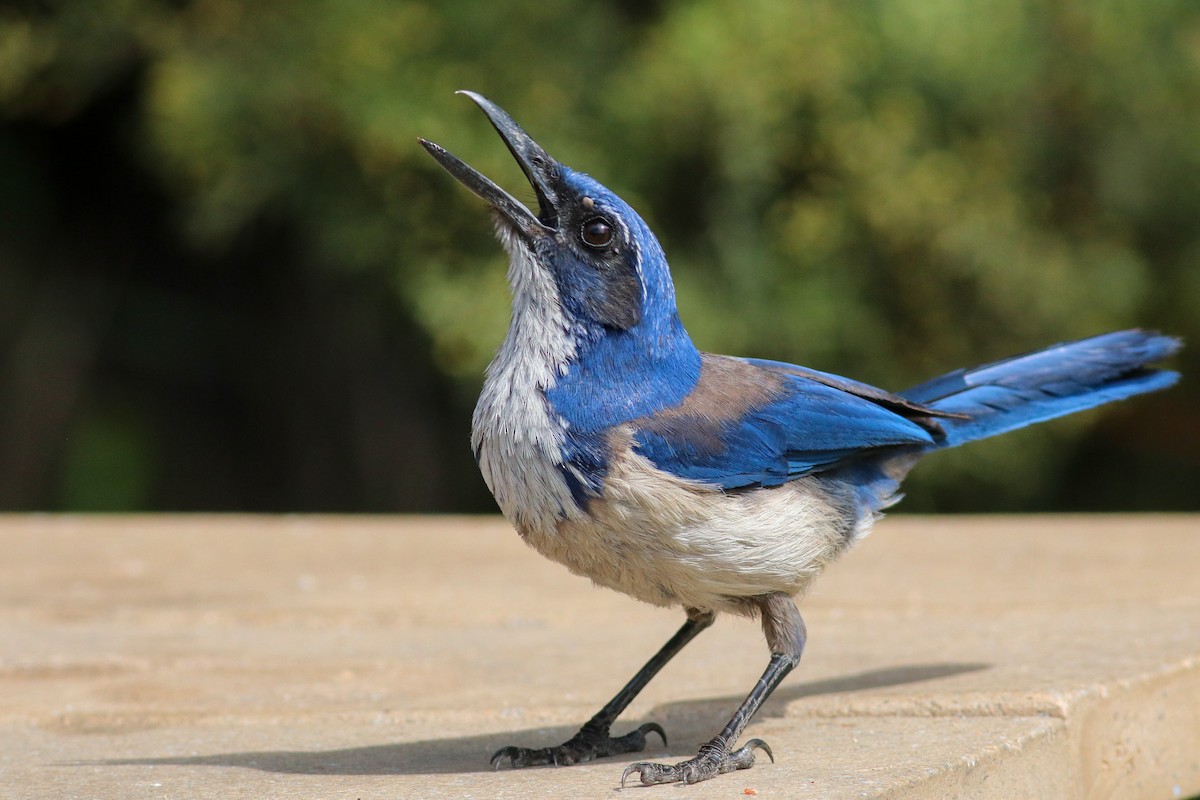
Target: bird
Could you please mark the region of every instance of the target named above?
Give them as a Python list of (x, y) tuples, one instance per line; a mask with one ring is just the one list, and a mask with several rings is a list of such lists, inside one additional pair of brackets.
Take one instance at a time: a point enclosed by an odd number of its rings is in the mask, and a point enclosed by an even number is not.
[(801, 660), (807, 631), (796, 601), (824, 568), (865, 536), (885, 510), (900, 499), (900, 482), (927, 454), (1174, 384), (1179, 373), (1147, 366), (1177, 353), (1183, 343), (1175, 337), (1137, 329), (1110, 332), (969, 369), (960, 369), (898, 393), (799, 365), (701, 352), (681, 322), (667, 259), (655, 235), (631, 206), (598, 181), (555, 160), (500, 107), (476, 92), (460, 91), (482, 110), (524, 173), (537, 199), (534, 210), (439, 145), (422, 138), (418, 141), (448, 173), (490, 206), (497, 238), (508, 256), (512, 314), (505, 337), (488, 369), (472, 419), (471, 442), (478, 466), (501, 511), (527, 545), (578, 575), (647, 603), (684, 610), (685, 622), (624, 687), (566, 742), (548, 747), (505, 746), (491, 757), (493, 768), (565, 765), (645, 750), (649, 733), (667, 740), (661, 725), (648, 721), (626, 734), (612, 735), (616, 718), (666, 663), (724, 612), (759, 619), (770, 654), (765, 670), (724, 727), (692, 757), (678, 763), (633, 762), (622, 772), (621, 787), (635, 774), (642, 784), (695, 783), (753, 766), (759, 750), (775, 761), (770, 745), (757, 738), (738, 744), (754, 713)]

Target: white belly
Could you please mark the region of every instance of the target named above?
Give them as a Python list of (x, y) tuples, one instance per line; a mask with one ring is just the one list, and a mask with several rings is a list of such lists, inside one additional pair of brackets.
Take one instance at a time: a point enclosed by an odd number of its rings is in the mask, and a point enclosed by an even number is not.
[(870, 520), (861, 523), (815, 490), (812, 479), (800, 479), (775, 488), (728, 493), (664, 473), (640, 455), (628, 455), (611, 461), (602, 498), (590, 503), (588, 513), (559, 521), (554, 528), (524, 528), (522, 534), (540, 553), (597, 583), (654, 604), (733, 612), (746, 610), (737, 600), (779, 591), (793, 596), (804, 591), (817, 574), (869, 528)]

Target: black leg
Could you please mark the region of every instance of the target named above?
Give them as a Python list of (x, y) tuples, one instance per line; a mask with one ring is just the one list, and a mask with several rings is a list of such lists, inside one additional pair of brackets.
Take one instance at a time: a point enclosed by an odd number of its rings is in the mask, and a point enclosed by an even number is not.
[(622, 787), (630, 775), (637, 773), (642, 783), (647, 785), (680, 782), (689, 784), (707, 780), (719, 774), (752, 767), (755, 762), (754, 749), (763, 749), (773, 761), (773, 755), (768, 745), (760, 739), (752, 739), (737, 750), (732, 749), (755, 713), (783, 679), (799, 662), (804, 646), (806, 634), (804, 623), (792, 599), (786, 595), (776, 594), (758, 600), (765, 635), (771, 648), (770, 662), (755, 686), (719, 734), (703, 746), (694, 758), (672, 765), (643, 762), (632, 764), (622, 774)]
[(680, 650), (698, 634), (711, 625), (716, 616), (711, 612), (689, 610), (687, 620), (677, 632), (593, 718), (583, 725), (580, 731), (568, 741), (558, 746), (538, 749), (509, 746), (500, 749), (492, 756), (491, 763), (497, 770), (506, 758), (514, 768), (550, 764), (562, 766), (589, 761), (595, 758), (631, 752), (641, 752), (645, 746), (645, 735), (649, 732), (657, 733), (666, 744), (666, 736), (661, 726), (652, 722), (644, 724), (627, 734), (614, 738), (610, 736), (610, 728), (615, 720), (650, 681)]

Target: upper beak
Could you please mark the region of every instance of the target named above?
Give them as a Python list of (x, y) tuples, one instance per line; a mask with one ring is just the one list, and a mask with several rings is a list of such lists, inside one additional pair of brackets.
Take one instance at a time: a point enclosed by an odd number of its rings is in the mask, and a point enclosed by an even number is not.
[(536, 215), (523, 204), (492, 181), (438, 145), (424, 139), (419, 140), (429, 153), (452, 175), (470, 190), (493, 206), (520, 232), (529, 237), (542, 236), (555, 233), (559, 217), (555, 207), (556, 194), (554, 184), (561, 168), (503, 109), (475, 92), (458, 91), (474, 101), (485, 113), (517, 161), (535, 191), (540, 211)]

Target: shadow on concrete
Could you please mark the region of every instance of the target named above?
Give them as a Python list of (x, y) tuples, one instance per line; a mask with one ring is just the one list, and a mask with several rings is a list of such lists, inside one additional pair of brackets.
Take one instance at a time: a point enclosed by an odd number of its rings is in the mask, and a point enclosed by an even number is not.
[[(224, 753), (210, 755), (75, 762), (75, 766), (195, 766), (238, 767), (283, 774), (342, 775), (443, 774), (490, 771), (489, 757), (496, 749), (511, 744), (540, 747), (564, 741), (575, 733), (577, 725), (554, 728), (537, 728), (474, 736), (456, 737), (324, 751), (275, 751)], [(788, 703), (807, 697), (867, 690), (929, 681), (987, 669), (990, 665), (975, 662), (900, 666), (779, 688), (757, 717), (784, 717)], [(671, 747), (650, 745), (655, 758), (672, 757), (687, 758), (695, 754), (696, 747), (720, 729), (743, 696), (742, 695), (667, 703), (656, 707), (647, 717), (661, 722), (671, 735)], [(643, 759), (647, 754), (631, 754), (610, 759), (613, 763)], [(615, 726), (617, 734), (643, 720), (628, 720)]]

